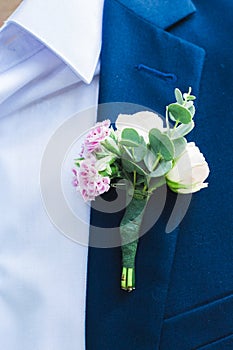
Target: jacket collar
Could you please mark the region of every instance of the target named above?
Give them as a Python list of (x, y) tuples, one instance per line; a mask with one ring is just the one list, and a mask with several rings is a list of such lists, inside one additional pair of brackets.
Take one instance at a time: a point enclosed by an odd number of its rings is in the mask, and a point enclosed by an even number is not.
[(129, 9), (137, 15), (147, 21), (163, 29), (166, 29), (196, 11), (195, 7), (191, 0), (173, 0), (171, 1), (159, 0), (116, 0), (120, 3)]
[(101, 46), (101, 29), (103, 5), (104, 0), (70, 0), (66, 2), (53, 0), (46, 1), (36, 0), (24, 0), (18, 8), (6, 22), (5, 26), (10, 22), (16, 23), (31, 33), (45, 45), (55, 52), (60, 58), (68, 64), (83, 81), (90, 83), (94, 75), (99, 58)]

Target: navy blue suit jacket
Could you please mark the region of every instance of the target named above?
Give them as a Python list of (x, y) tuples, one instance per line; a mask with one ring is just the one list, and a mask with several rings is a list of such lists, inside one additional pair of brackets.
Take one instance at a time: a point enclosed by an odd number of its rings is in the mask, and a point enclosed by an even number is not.
[[(137, 287), (132, 294), (120, 290), (121, 256), (120, 248), (105, 249), (89, 248), (88, 292), (87, 297), (87, 350), (150, 350), (233, 349), (233, 239), (232, 216), (232, 124), (233, 69), (232, 65), (233, 49), (231, 29), (233, 6), (232, 0), (167, 0), (106, 0), (104, 12), (100, 102), (127, 102), (139, 104), (163, 114), (165, 106), (174, 100), (174, 88), (178, 87), (183, 91), (187, 91), (189, 86), (193, 86), (193, 92), (198, 98), (195, 119), (196, 127), (190, 137), (200, 148), (208, 160), (211, 171), (208, 181), (210, 187), (194, 194), (188, 212), (179, 226), (169, 234), (165, 233), (166, 227), (177, 199), (176, 195), (168, 191), (164, 210), (155, 224), (141, 239), (137, 257)], [(106, 215), (96, 212), (92, 217), (93, 226), (101, 226), (108, 227), (119, 224), (121, 215)], [(145, 216), (145, 221), (154, 217), (160, 194), (152, 198)]]

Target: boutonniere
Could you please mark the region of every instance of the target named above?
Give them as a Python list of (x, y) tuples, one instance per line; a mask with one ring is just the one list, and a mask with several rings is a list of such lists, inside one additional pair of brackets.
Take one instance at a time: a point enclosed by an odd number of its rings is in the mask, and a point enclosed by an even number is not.
[(73, 183), (85, 201), (93, 201), (98, 196), (108, 191), (111, 187), (124, 186), (131, 200), (127, 206), (120, 225), (120, 232), (122, 243), (122, 265), (121, 288), (127, 291), (135, 290), (135, 260), (139, 237), (139, 233), (145, 209), (152, 193), (165, 184), (174, 192), (186, 194), (196, 192), (209, 185), (204, 182), (209, 174), (209, 167), (198, 147), (192, 142), (187, 142), (185, 137), (194, 127), (193, 119), (195, 112), (194, 102), (195, 96), (191, 95), (191, 87), (188, 92), (183, 95), (179, 89), (175, 89), (176, 102), (169, 104), (166, 108), (166, 123), (157, 115), (148, 111), (139, 112), (132, 115), (119, 115), (113, 128), (109, 120), (98, 123), (87, 135), (83, 144), (80, 157), (75, 160), (74, 177)]

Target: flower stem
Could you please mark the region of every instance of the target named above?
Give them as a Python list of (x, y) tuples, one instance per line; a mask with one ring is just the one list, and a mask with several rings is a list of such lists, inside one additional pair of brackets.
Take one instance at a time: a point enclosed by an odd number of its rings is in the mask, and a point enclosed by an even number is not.
[(129, 292), (133, 291), (135, 288), (135, 270), (134, 268), (130, 268), (124, 267), (122, 268), (121, 285), (121, 289), (125, 290)]
[(177, 127), (179, 123), (179, 120), (176, 120), (173, 130), (175, 130)]
[(152, 172), (153, 171), (154, 171), (158, 165), (159, 163), (162, 158), (161, 154), (159, 154), (153, 166)]
[(135, 289), (135, 261), (138, 243), (139, 237), (139, 233), (144, 213), (148, 199), (148, 195), (141, 192), (135, 190), (134, 194), (132, 197), (131, 201), (128, 205), (125, 212), (120, 225), (120, 232), (122, 244), (121, 251), (122, 249), (122, 263), (121, 288), (127, 291), (131, 291)]
[(133, 183), (135, 189), (137, 178), (137, 174), (135, 170), (134, 169), (133, 176)]
[(168, 133), (169, 135), (170, 133), (169, 118), (168, 111), (168, 105), (166, 108), (166, 125)]

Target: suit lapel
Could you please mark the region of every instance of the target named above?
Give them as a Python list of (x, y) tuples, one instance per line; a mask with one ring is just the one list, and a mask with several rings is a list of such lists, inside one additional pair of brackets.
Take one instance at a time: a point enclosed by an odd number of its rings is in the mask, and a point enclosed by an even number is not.
[[(185, 18), (196, 11), (195, 7), (191, 0), (174, 0), (170, 1), (160, 0), (115, 0), (120, 4), (139, 17), (143, 20), (145, 20), (154, 25), (163, 29), (167, 29), (176, 23)], [(106, 8), (108, 5), (106, 3)]]
[[(156, 19), (154, 24), (141, 16), (142, 9), (136, 13), (118, 1), (105, 1), (105, 12), (103, 26), (103, 42), (101, 60), (102, 63), (100, 85), (100, 103), (111, 102), (128, 102), (140, 104), (153, 109), (162, 114), (166, 105), (174, 99), (174, 88), (178, 87), (182, 90), (187, 90), (189, 86), (193, 86), (193, 93), (198, 93), (200, 79), (205, 54), (203, 49), (169, 33), (160, 28), (156, 24)], [(177, 7), (176, 20), (184, 19), (190, 12), (190, 6), (188, 6), (185, 13), (183, 7), (176, 2)], [(159, 1), (162, 14), (160, 22), (157, 20), (158, 24), (165, 23), (166, 12)], [(174, 19), (166, 23), (166, 27), (170, 24), (174, 24)], [(151, 69), (151, 71), (143, 68), (143, 65)], [(164, 8), (168, 11), (167, 6)]]
[[(105, 0), (103, 31), (102, 61), (99, 103), (124, 102), (145, 106), (141, 109), (152, 109), (164, 115), (164, 107), (174, 99), (173, 92), (176, 86), (185, 92), (191, 85), (195, 94), (198, 92), (204, 58), (204, 50), (165, 31), (164, 29), (185, 18), (196, 10), (190, 1), (175, 1), (170, 4), (161, 0), (152, 2), (124, 0)], [(121, 255), (120, 248), (103, 249), (97, 248), (89, 248), (89, 255), (87, 293), (86, 338), (87, 350), (109, 349), (113, 350), (124, 349), (153, 350), (158, 348), (169, 281), (176, 244), (178, 229), (174, 230), (170, 235), (165, 234), (165, 228), (177, 197), (171, 193), (167, 193), (165, 208), (157, 221), (150, 231), (141, 239), (137, 258), (137, 281), (136, 290), (130, 294), (120, 290), (119, 285), (121, 266)], [(104, 214), (99, 211), (92, 211), (91, 222), (90, 241), (95, 233), (95, 227), (118, 227), (122, 213), (114, 214)], [(164, 188), (151, 199), (146, 215), (145, 222), (153, 219), (159, 210), (159, 203), (164, 200)], [(126, 112), (120, 104), (115, 104), (115, 110), (111, 109), (111, 115), (113, 119), (117, 114)], [(100, 109), (100, 119), (110, 118), (108, 109)]]

